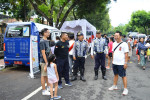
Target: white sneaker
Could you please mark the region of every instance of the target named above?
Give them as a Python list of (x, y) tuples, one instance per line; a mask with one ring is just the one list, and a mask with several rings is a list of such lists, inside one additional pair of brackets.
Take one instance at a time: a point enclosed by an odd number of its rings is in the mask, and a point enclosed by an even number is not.
[(124, 95), (128, 95), (128, 89), (123, 88), (125, 89), (124, 90), (122, 94), (122, 95), (126, 96)]
[(112, 91), (113, 90), (118, 90), (117, 86), (113, 85), (113, 86), (108, 89), (108, 90)]
[(42, 95), (50, 95), (50, 92), (46, 90), (42, 90)]

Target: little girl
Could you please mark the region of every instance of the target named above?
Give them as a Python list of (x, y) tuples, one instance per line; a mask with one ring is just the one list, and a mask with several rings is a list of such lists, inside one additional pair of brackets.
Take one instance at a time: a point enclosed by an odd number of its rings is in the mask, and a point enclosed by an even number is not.
[[(52, 63), (55, 61), (55, 56), (53, 53), (52, 55), (48, 57), (48, 65), (47, 69), (48, 81), (50, 85), (50, 87), (51, 99), (50, 100), (60, 99), (61, 97), (62, 96), (57, 96), (58, 82), (59, 78), (57, 70), (57, 68), (56, 64)], [(53, 83), (55, 85), (55, 89), (54, 96), (53, 95)]]

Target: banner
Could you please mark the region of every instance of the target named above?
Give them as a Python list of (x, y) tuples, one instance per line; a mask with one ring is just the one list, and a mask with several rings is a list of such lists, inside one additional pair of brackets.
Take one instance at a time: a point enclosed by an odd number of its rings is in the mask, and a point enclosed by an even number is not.
[(34, 78), (34, 74), (40, 71), (39, 68), (39, 63), (38, 50), (38, 37), (36, 36), (31, 35), (30, 38), (30, 74), (29, 74), (31, 78)]

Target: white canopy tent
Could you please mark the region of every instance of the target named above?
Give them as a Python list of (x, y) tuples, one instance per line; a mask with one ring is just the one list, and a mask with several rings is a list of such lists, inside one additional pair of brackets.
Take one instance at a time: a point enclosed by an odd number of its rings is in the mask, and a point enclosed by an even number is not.
[(80, 20), (66, 21), (64, 22), (60, 30), (66, 32), (70, 32), (74, 33), (74, 34), (76, 38), (76, 34), (80, 31), (83, 32), (85, 40), (86, 38), (86, 32), (88, 31), (92, 31), (95, 38), (96, 36), (96, 28), (85, 19), (82, 19)]
[(57, 28), (43, 24), (35, 23), (36, 27), (37, 27), (39, 32), (41, 32), (42, 29), (47, 28), (52, 31), (59, 31)]
[(42, 24), (36, 23), (35, 24), (39, 32), (41, 32), (42, 29), (47, 28), (50, 30), (51, 35), (51, 39), (55, 41), (56, 41), (56, 36), (60, 36), (60, 30), (57, 29), (57, 28), (50, 26)]

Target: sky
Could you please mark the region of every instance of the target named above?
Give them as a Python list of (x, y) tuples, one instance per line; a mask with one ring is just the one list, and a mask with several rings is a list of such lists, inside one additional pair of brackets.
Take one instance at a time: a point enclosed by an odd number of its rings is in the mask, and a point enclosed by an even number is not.
[(119, 26), (121, 24), (127, 24), (130, 20), (132, 12), (134, 12), (138, 10), (141, 10), (150, 11), (150, 0), (117, 0), (117, 2), (115, 2), (112, 0), (111, 0), (111, 4), (108, 5), (109, 9), (110, 7), (109, 12), (110, 19), (111, 21), (111, 25), (115, 27)]

